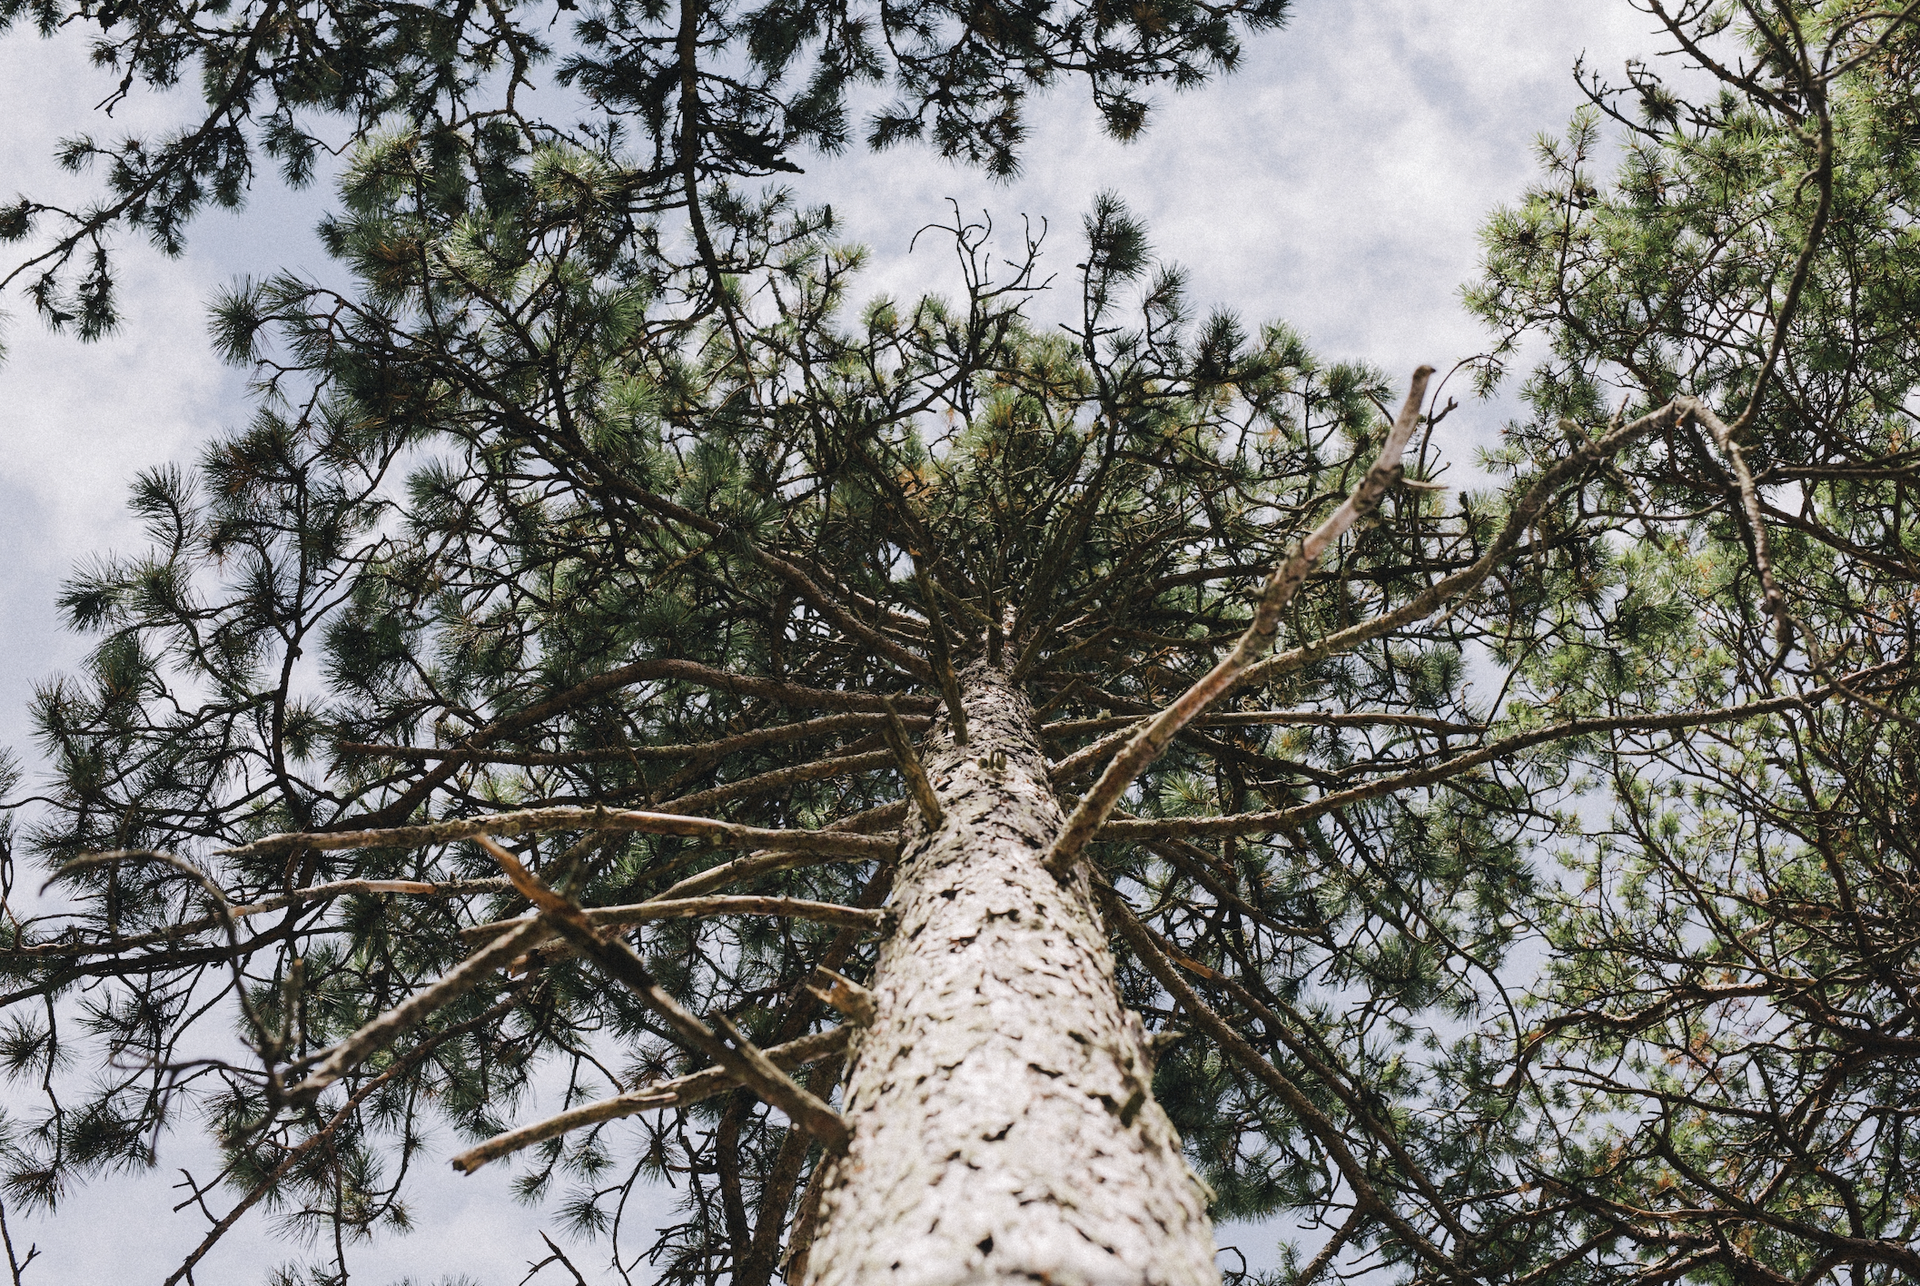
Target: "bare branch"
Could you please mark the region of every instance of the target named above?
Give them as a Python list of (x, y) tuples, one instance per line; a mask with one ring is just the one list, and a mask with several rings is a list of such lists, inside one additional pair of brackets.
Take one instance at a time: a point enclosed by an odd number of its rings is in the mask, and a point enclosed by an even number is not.
[(586, 1280), (579, 1270), (544, 1230), (540, 1236), (551, 1252), (548, 1258), (532, 1264), (528, 1273), (518, 1286), (526, 1286), (543, 1269), (550, 1264), (557, 1262), (567, 1269), (574, 1279), (576, 1286), (587, 1286)]
[(887, 721), (882, 727), (882, 733), (906, 783), (921, 812), (924, 826), (928, 830), (938, 829), (944, 821), (944, 812), (930, 781), (914, 749), (907, 729), (889, 704)]
[[(1256, 710), (1208, 713), (1189, 722), (1192, 727), (1231, 727), (1273, 725), (1296, 725), (1330, 727), (1354, 727), (1387, 726), (1412, 728), (1444, 735), (1472, 735), (1486, 731), (1486, 725), (1457, 722), (1430, 716), (1388, 711), (1367, 711), (1340, 713), (1305, 710)], [(1120, 715), (1080, 720), (1064, 720), (1041, 726), (1042, 736), (1052, 739), (1132, 728), (1142, 720), (1140, 716)]]
[[(469, 1175), (493, 1160), (583, 1127), (652, 1110), (688, 1105), (709, 1099), (740, 1084), (725, 1068), (717, 1066), (590, 1103), (496, 1136), (452, 1158), (453, 1167)], [(844, 1052), (851, 1030), (845, 1026), (809, 1035), (762, 1051), (777, 1067), (789, 1071)]]
[(732, 1039), (731, 1044), (718, 1038), (703, 1022), (655, 982), (645, 965), (623, 941), (603, 938), (581, 909), (526, 870), (511, 853), (483, 835), (477, 841), (495, 858), (517, 889), (542, 911), (532, 925), (551, 927), (653, 1009), (680, 1038), (725, 1068), (732, 1076), (834, 1150), (844, 1149), (851, 1135), (845, 1120), (831, 1107), (792, 1081), (738, 1034), (722, 1014), (715, 1016)]
[(327, 850), (379, 847), (408, 848), (487, 836), (511, 836), (553, 830), (591, 830), (676, 835), (705, 840), (720, 848), (779, 848), (795, 852), (860, 857), (887, 857), (897, 853), (898, 839), (830, 831), (788, 831), (757, 828), (717, 820), (645, 811), (563, 807), (517, 811), (427, 824), (347, 832), (315, 832), (275, 834), (223, 852), (226, 856), (247, 856), (300, 848)]
[[(745, 778), (703, 791), (658, 803), (655, 809), (666, 812), (705, 810), (721, 803), (783, 790), (793, 785), (884, 768), (893, 762), (894, 756), (886, 749), (867, 753), (815, 760)], [(883, 721), (881, 725), (883, 733), (887, 726)]]
[[(586, 909), (585, 914), (590, 922), (600, 927), (621, 927), (656, 921), (724, 914), (774, 916), (829, 924), (845, 928), (883, 930), (890, 922), (890, 912), (787, 897), (716, 896), (700, 898), (650, 900), (642, 903)], [(460, 931), (463, 938), (473, 942), (487, 941), (528, 922), (519, 918), (476, 925)]]
[(780, 871), (847, 861), (865, 860), (865, 856), (859, 857), (791, 851), (774, 850), (752, 853), (683, 879), (660, 894), (656, 901), (692, 898), (726, 886)]
[[(439, 748), (342, 741), (337, 747), (342, 753), (375, 755), (405, 759), (442, 760), (520, 766), (562, 766), (606, 762), (647, 761), (718, 757), (746, 750), (864, 728), (877, 728), (884, 722), (885, 714), (845, 713), (753, 730), (708, 742), (623, 746), (564, 752), (509, 752), (455, 747)], [(902, 716), (911, 728), (924, 728), (933, 721), (926, 713)]]
[(1228, 655), (1128, 741), (1068, 818), (1043, 861), (1058, 879), (1065, 877), (1132, 781), (1161, 755), (1183, 727), (1231, 690), (1251, 665), (1272, 647), (1281, 611), (1328, 548), (1358, 520), (1378, 506), (1401, 474), (1400, 459), (1418, 424), (1432, 367), (1422, 366), (1415, 370), (1405, 402), (1377, 459), (1352, 494), (1290, 553), (1266, 582), (1252, 622)]
[(6, 1217), (4, 1202), (0, 1202), (0, 1242), (3, 1242), (11, 1278), (12, 1286), (22, 1286), (22, 1272), (42, 1253), (36, 1244), (30, 1244), (24, 1258), (19, 1257), (15, 1249)]

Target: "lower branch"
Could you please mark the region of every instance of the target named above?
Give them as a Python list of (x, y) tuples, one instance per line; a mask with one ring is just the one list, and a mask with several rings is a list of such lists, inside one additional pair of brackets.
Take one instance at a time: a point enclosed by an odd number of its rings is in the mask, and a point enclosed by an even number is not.
[[(844, 928), (883, 930), (889, 922), (889, 913), (879, 909), (868, 909), (787, 897), (718, 896), (653, 901), (585, 910), (588, 921), (601, 927), (622, 927), (662, 920), (693, 918), (722, 914), (774, 916), (829, 924)], [(460, 931), (461, 937), (472, 942), (487, 941), (528, 922), (522, 919), (509, 919), (470, 927)]]
[(271, 1173), (261, 1180), (208, 1234), (177, 1270), (165, 1280), (164, 1286), (175, 1286), (184, 1279), (190, 1280), (192, 1269), (242, 1216), (267, 1195), (307, 1153), (330, 1137), (366, 1099), (391, 1080), (410, 1071), (447, 1040), (490, 1024), (510, 1011), (520, 998), (517, 991), (476, 1017), (434, 1035), (398, 1059), (384, 1071), (358, 1087), (320, 1129), (288, 1151)]
[(733, 1028), (724, 1015), (714, 1015), (730, 1039), (724, 1042), (668, 992), (659, 987), (639, 957), (622, 940), (604, 938), (579, 906), (550, 888), (523, 867), (513, 855), (484, 835), (477, 841), (491, 854), (521, 894), (540, 908), (541, 916), (531, 923), (537, 929), (551, 928), (572, 943), (579, 953), (612, 975), (666, 1022), (681, 1039), (725, 1068), (730, 1075), (812, 1133), (833, 1151), (845, 1149), (851, 1129), (837, 1111), (794, 1082)]
[(1453, 1259), (1399, 1215), (1374, 1186), (1361, 1162), (1355, 1157), (1338, 1127), (1289, 1079), (1191, 989), (1120, 896), (1107, 885), (1094, 885), (1115, 928), (1178, 1005), (1215, 1039), (1223, 1050), (1275, 1093), (1328, 1154), (1355, 1194), (1357, 1208), (1379, 1218), (1422, 1258), (1449, 1275), (1457, 1273)]
[(591, 830), (675, 835), (705, 840), (719, 848), (778, 848), (798, 852), (836, 854), (860, 857), (891, 857), (899, 846), (894, 837), (857, 835), (831, 831), (774, 830), (697, 817), (634, 810), (558, 807), (503, 813), (417, 825), (348, 832), (312, 832), (275, 834), (223, 852), (223, 856), (250, 856), (292, 849), (334, 850), (366, 848), (408, 848), (487, 836), (505, 837), (555, 830)]
[[(713, 1097), (740, 1084), (726, 1068), (717, 1066), (590, 1103), (496, 1136), (452, 1158), (452, 1167), (470, 1175), (489, 1162), (580, 1128), (653, 1110), (690, 1105)], [(766, 1059), (788, 1072), (844, 1052), (850, 1029), (842, 1026), (764, 1050)]]

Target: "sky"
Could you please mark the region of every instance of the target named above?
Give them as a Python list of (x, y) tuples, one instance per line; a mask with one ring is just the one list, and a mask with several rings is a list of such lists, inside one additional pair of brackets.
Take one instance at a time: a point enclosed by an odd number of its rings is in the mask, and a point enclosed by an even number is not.
[[(1535, 136), (1560, 129), (1580, 100), (1570, 70), (1578, 57), (1607, 72), (1662, 48), (1647, 18), (1622, 0), (1297, 0), (1289, 28), (1250, 40), (1240, 72), (1189, 94), (1161, 97), (1147, 136), (1124, 146), (1101, 135), (1092, 108), (1067, 87), (1036, 104), (1022, 177), (997, 184), (911, 149), (814, 159), (792, 183), (803, 200), (832, 203), (847, 238), (870, 247), (869, 294), (951, 288), (949, 251), (907, 248), (917, 228), (948, 216), (950, 197), (969, 215), (988, 212), (1002, 229), (1046, 218), (1061, 266), (1072, 264), (1080, 217), (1100, 190), (1116, 190), (1148, 224), (1159, 255), (1187, 267), (1196, 306), (1229, 308), (1250, 323), (1282, 318), (1302, 330), (1325, 358), (1370, 361), (1400, 382), (1421, 362), (1446, 370), (1485, 348), (1486, 336), (1460, 305), (1460, 288), (1475, 275), (1478, 227), (1492, 208), (1517, 199), (1533, 176)], [(0, 375), (0, 745), (35, 763), (27, 705), (36, 686), (78, 663), (88, 641), (60, 631), (56, 603), (62, 578), (89, 556), (141, 547), (123, 499), (137, 471), (191, 459), (205, 442), (249, 416), (241, 375), (220, 365), (208, 344), (204, 305), (225, 283), (282, 269), (337, 278), (311, 231), (329, 197), (323, 187), (292, 194), (265, 182), (241, 215), (211, 214), (191, 227), (186, 254), (171, 260), (138, 244), (123, 245), (124, 327), (96, 345), (45, 333), (21, 296), (0, 299), (8, 355)], [(25, 1286), (161, 1282), (200, 1237), (205, 1221), (171, 1213), (182, 1166), (204, 1177), (212, 1152), (182, 1135), (164, 1144), (156, 1172), (104, 1180), (73, 1195), (51, 1221), (11, 1213), (15, 1240), (41, 1246)], [(413, 1201), (417, 1232), (360, 1250), (355, 1278), (382, 1286), (410, 1277), (420, 1286), (465, 1274), (484, 1286), (519, 1282), (551, 1222), (511, 1201), (509, 1166), (458, 1179), (435, 1157)], [(178, 104), (134, 100), (109, 123), (88, 115), (108, 85), (70, 37), (46, 42), (19, 28), (0, 40), (0, 195), (77, 196), (87, 187), (52, 164), (53, 140), (86, 128), (104, 136), (171, 120)], [(201, 1283), (252, 1282), (299, 1253), (256, 1216), (203, 1263)], [(1468, 403), (1443, 426), (1455, 449), (1493, 442), (1508, 408)], [(1255, 1267), (1277, 1263), (1274, 1228), (1222, 1229)], [(604, 1260), (604, 1250), (582, 1246), (575, 1263)]]

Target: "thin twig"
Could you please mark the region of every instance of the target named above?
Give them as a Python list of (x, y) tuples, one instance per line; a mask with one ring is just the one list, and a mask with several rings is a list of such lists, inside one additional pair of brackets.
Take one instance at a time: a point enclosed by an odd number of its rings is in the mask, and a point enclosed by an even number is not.
[(522, 1280), (519, 1286), (525, 1286), (543, 1269), (548, 1265), (557, 1262), (566, 1268), (573, 1277), (577, 1286), (588, 1286), (586, 1279), (548, 1235), (543, 1230), (539, 1235), (552, 1253), (545, 1259), (531, 1265), (529, 1273)]
[(0, 1200), (0, 1240), (4, 1245), (13, 1286), (22, 1286), (22, 1274), (26, 1267), (42, 1253), (36, 1244), (30, 1244), (24, 1260), (17, 1257), (7, 1220), (4, 1202)]

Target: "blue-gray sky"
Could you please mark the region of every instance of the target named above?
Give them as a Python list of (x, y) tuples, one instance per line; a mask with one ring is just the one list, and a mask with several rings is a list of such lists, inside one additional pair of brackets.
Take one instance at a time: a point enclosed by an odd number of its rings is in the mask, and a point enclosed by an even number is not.
[[(1124, 146), (1101, 135), (1090, 107), (1068, 87), (1037, 105), (1022, 178), (998, 185), (909, 149), (815, 160), (794, 184), (807, 201), (831, 201), (848, 236), (873, 250), (870, 293), (950, 288), (945, 249), (905, 254), (915, 228), (946, 216), (948, 197), (1011, 228), (1023, 214), (1050, 220), (1061, 266), (1072, 264), (1079, 217), (1100, 189), (1115, 189), (1148, 221), (1158, 253), (1188, 267), (1196, 305), (1229, 307), (1250, 322), (1280, 317), (1302, 329), (1325, 358), (1369, 360), (1399, 378), (1423, 361), (1445, 369), (1484, 347), (1485, 337), (1459, 305), (1459, 288), (1474, 274), (1478, 226), (1493, 206), (1515, 199), (1532, 177), (1534, 136), (1560, 128), (1579, 100), (1569, 70), (1579, 55), (1607, 71), (1659, 49), (1648, 19), (1623, 0), (1298, 0), (1290, 28), (1251, 41), (1240, 73), (1190, 94), (1163, 97), (1146, 138)], [(241, 377), (217, 363), (206, 340), (205, 303), (224, 282), (281, 268), (333, 276), (311, 233), (327, 193), (287, 193), (267, 182), (242, 215), (203, 218), (178, 260), (132, 245), (124, 256), (125, 327), (91, 346), (44, 333), (22, 298), (3, 299), (9, 355), (0, 377), (0, 744), (35, 759), (26, 708), (35, 685), (77, 662), (86, 642), (58, 630), (55, 602), (62, 576), (88, 555), (140, 544), (121, 502), (136, 470), (192, 457), (202, 442), (248, 417)], [(184, 1137), (164, 1147), (156, 1173), (106, 1179), (74, 1195), (53, 1219), (15, 1219), (15, 1231), (42, 1246), (27, 1286), (160, 1282), (199, 1238), (206, 1224), (194, 1213), (170, 1214), (181, 1165), (206, 1178), (211, 1152)], [(413, 1204), (419, 1231), (359, 1250), (355, 1277), (375, 1284), (465, 1274), (486, 1285), (518, 1282), (548, 1220), (511, 1202), (505, 1165), (459, 1180), (440, 1165), (454, 1140), (443, 1135)], [(42, 41), (19, 28), (0, 41), (0, 193), (80, 195), (86, 186), (51, 163), (53, 139), (84, 129), (103, 135), (165, 121), (179, 106), (135, 100), (110, 125), (88, 115), (108, 89), (76, 38)], [(199, 1271), (202, 1284), (259, 1281), (266, 1267), (299, 1257), (257, 1213)], [(1467, 405), (1447, 425), (1467, 442), (1492, 440), (1500, 409)], [(1272, 1229), (1222, 1230), (1256, 1265), (1275, 1262)], [(585, 1246), (575, 1262), (602, 1262), (604, 1251)]]

